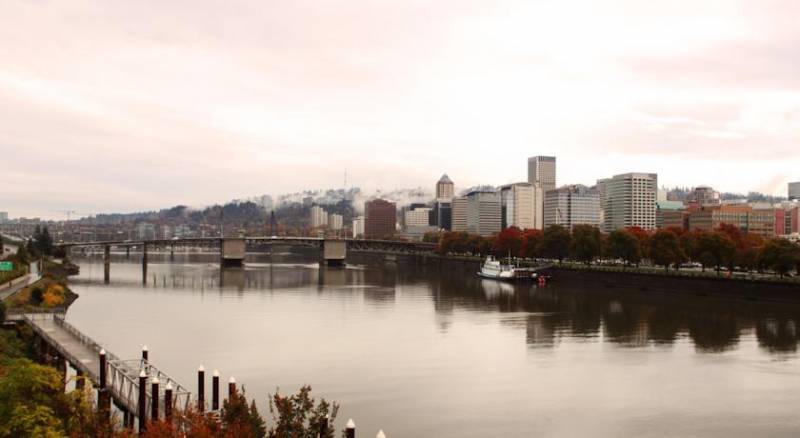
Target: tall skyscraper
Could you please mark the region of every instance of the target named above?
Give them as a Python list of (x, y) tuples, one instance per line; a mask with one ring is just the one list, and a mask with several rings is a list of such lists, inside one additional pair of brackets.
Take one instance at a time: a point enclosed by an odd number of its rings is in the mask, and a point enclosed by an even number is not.
[(603, 211), (603, 230), (608, 232), (627, 227), (639, 227), (646, 230), (656, 229), (656, 208), (657, 174), (651, 173), (628, 173), (617, 175), (609, 179), (602, 180), (604, 188), (602, 207)]
[(800, 200), (800, 182), (791, 182), (789, 183), (788, 184), (788, 198), (790, 201), (795, 200)]
[(365, 229), (364, 234), (367, 239), (378, 239), (390, 237), (395, 233), (396, 229), (397, 215), (396, 204), (382, 199), (377, 199), (365, 202)]
[(467, 203), (467, 231), (472, 234), (477, 234), (483, 236), (490, 236), (501, 231), (501, 223), (502, 225), (500, 195), (496, 192), (491, 192), (473, 191), (466, 195)]
[(601, 212), (599, 196), (597, 190), (588, 188), (582, 185), (571, 185), (548, 191), (545, 196), (544, 213), (544, 226), (555, 225), (561, 225), (570, 229), (580, 224), (601, 226)]
[(455, 232), (464, 232), (468, 231), (467, 218), (468, 203), (467, 198), (462, 196), (462, 197), (453, 198), (451, 206), (451, 229)]
[(536, 156), (528, 158), (528, 182), (534, 184), (539, 184), (545, 193), (556, 188), (556, 157), (548, 156)]
[(454, 198), (454, 184), (447, 174), (444, 174), (436, 184), (436, 199), (448, 200)]
[(540, 186), (536, 184), (526, 183), (522, 182), (501, 186), (498, 190), (500, 194), (502, 227), (503, 229), (514, 226), (523, 229), (541, 229), (543, 225), (543, 210), (539, 207), (541, 203), (543, 194)]

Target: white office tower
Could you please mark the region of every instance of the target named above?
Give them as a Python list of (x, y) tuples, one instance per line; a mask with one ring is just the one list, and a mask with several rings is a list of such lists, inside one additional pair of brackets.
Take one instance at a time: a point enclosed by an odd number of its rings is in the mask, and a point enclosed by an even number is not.
[(651, 173), (626, 173), (603, 180), (604, 191), (602, 207), (603, 211), (603, 227), (605, 232), (610, 232), (619, 229), (630, 227), (639, 227), (646, 230), (656, 229), (656, 208), (657, 174)]
[(505, 185), (500, 187), (498, 191), (500, 195), (501, 207), (501, 228), (517, 227), (521, 229), (541, 229), (543, 226), (543, 192), (541, 188), (538, 184), (525, 183), (524, 182)]
[(468, 231), (467, 217), (468, 201), (466, 197), (457, 197), (453, 198), (451, 210), (452, 215), (451, 218), (451, 227), (453, 232), (464, 232)]

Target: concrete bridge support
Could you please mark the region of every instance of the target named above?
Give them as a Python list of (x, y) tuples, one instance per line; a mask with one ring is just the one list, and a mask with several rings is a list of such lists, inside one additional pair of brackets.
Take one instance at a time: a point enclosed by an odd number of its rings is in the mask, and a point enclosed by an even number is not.
[(243, 266), (245, 258), (246, 242), (244, 238), (225, 238), (221, 240), (221, 263), (222, 267), (239, 266)]
[(322, 257), (320, 262), (329, 266), (340, 266), (344, 265), (347, 252), (347, 242), (344, 240), (327, 239), (322, 242)]
[(142, 282), (145, 286), (147, 283), (147, 274), (148, 252), (148, 246), (145, 242), (142, 248), (143, 253), (142, 258)]
[(104, 281), (107, 285), (110, 281), (110, 266), (111, 262), (110, 257), (110, 245), (104, 245)]

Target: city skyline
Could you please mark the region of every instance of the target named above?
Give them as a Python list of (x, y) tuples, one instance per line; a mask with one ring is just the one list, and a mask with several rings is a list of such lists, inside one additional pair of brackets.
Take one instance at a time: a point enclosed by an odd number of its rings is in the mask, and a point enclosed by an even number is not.
[(800, 13), (797, 2), (630, 2), (540, 4), (506, 1), (387, 4), (270, 4), (241, 2), (223, 7), (201, 2), (190, 8), (168, 4), (155, 11), (143, 5), (10, 3), (0, 18), (0, 53), (6, 61), (0, 71), (0, 112), (4, 120), (0, 143), (5, 165), (0, 175), (0, 208), (12, 215), (61, 219), (65, 210), (88, 213), (145, 211), (178, 204), (205, 205), (264, 193), (273, 195), (320, 187), (341, 187), (346, 169), (348, 184), (366, 189), (427, 186), (445, 170), (463, 187), (525, 181), (524, 161), (535, 154), (559, 157), (559, 184), (593, 184), (597, 179), (628, 172), (655, 172), (663, 186), (709, 185), (724, 191), (786, 195), (786, 182), (800, 180), (795, 165), (800, 128), (800, 94), (795, 90), (799, 66), (795, 54), (800, 32), (792, 19)]

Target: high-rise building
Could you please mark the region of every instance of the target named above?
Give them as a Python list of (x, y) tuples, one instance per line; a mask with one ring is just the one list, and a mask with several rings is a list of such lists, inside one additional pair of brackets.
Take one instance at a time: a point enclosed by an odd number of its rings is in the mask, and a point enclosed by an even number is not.
[(601, 211), (599, 194), (596, 189), (589, 188), (583, 185), (570, 185), (546, 192), (544, 207), (544, 226), (560, 225), (570, 229), (577, 225), (591, 225), (599, 227), (601, 223)]
[(451, 210), (452, 215), (451, 222), (451, 229), (455, 232), (464, 232), (468, 231), (467, 213), (468, 207), (467, 197), (459, 197), (453, 198)]
[(432, 224), (437, 226), (439, 229), (448, 230), (452, 230), (452, 200), (437, 199), (434, 204), (432, 214)]
[(790, 201), (795, 200), (800, 200), (800, 181), (796, 182), (792, 182), (788, 183), (788, 198)]
[(310, 210), (310, 223), (312, 228), (318, 228), (323, 227), (328, 225), (328, 213), (320, 206), (312, 206)]
[(436, 184), (436, 199), (448, 200), (454, 198), (454, 184), (447, 174), (444, 174)]
[(341, 230), (343, 226), (343, 216), (339, 214), (329, 214), (328, 224), (331, 230)]
[(365, 230), (365, 220), (364, 216), (359, 216), (353, 220), (352, 229), (353, 238), (363, 238)]
[(365, 203), (365, 237), (369, 239), (378, 239), (390, 237), (396, 232), (397, 215), (396, 204), (382, 199), (376, 199)]
[(3, 223), (8, 222), (8, 213), (6, 212), (0, 212), (0, 223)]
[(467, 232), (483, 236), (490, 236), (501, 231), (502, 220), (501, 217), (501, 203), (499, 193), (495, 192), (473, 191), (466, 195), (467, 203)]
[(542, 203), (543, 194), (541, 188), (538, 184), (526, 183), (515, 183), (502, 186), (498, 189), (500, 195), (501, 207), (501, 225), (502, 229), (514, 226), (523, 229), (541, 229), (543, 226), (543, 209), (539, 207)]
[(430, 225), (431, 208), (423, 207), (405, 211), (404, 219), (405, 227), (426, 227)]
[(627, 227), (639, 227), (646, 230), (656, 229), (656, 208), (657, 174), (651, 173), (628, 173), (617, 175), (609, 179), (598, 181), (598, 185), (603, 184), (603, 230), (608, 232)]
[(556, 188), (556, 157), (548, 156), (536, 156), (528, 158), (528, 183), (539, 184), (545, 193)]

